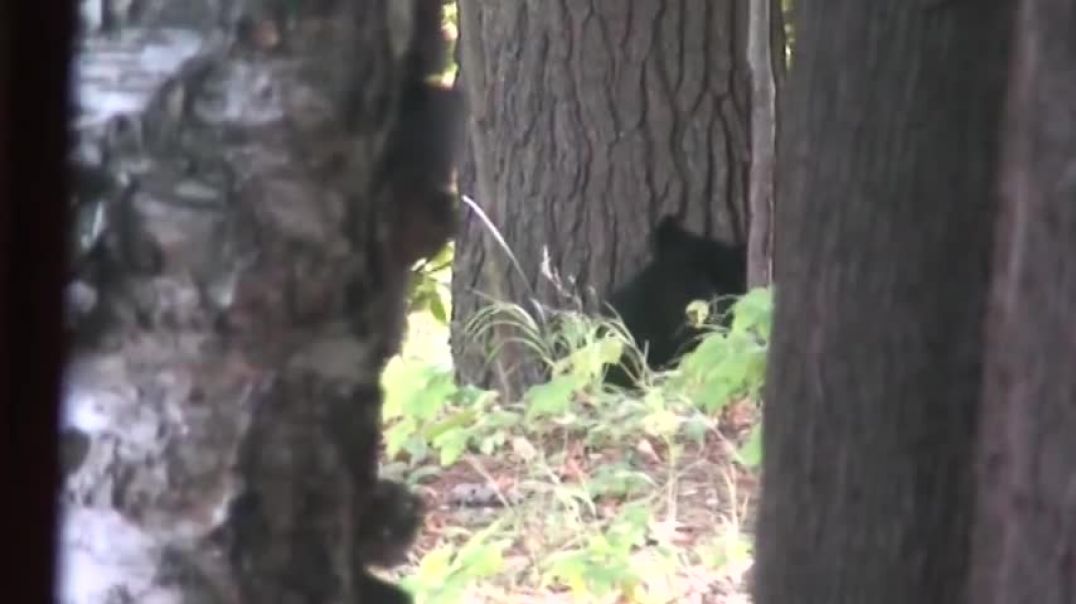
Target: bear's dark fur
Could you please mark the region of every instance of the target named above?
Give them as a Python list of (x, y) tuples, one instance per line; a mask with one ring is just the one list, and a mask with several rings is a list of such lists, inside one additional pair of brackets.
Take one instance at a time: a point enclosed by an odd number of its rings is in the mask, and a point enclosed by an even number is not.
[[(746, 246), (727, 244), (696, 235), (685, 230), (673, 216), (663, 217), (651, 236), (652, 261), (628, 282), (613, 291), (608, 300), (609, 305), (620, 317), (640, 348), (646, 350), (648, 366), (655, 369), (665, 368), (683, 353), (689, 351), (697, 341), (700, 331), (688, 325), (685, 311), (690, 301), (745, 294), (746, 290)], [(607, 382), (626, 387), (634, 383), (629, 374), (637, 373), (636, 369), (614, 366), (606, 375)], [(730, 301), (718, 305), (719, 312), (727, 312)]]

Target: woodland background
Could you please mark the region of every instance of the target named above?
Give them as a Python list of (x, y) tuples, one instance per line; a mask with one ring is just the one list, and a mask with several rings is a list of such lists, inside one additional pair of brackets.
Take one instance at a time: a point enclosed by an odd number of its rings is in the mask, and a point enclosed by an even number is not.
[[(445, 30), (458, 32), (456, 85), (468, 102), (455, 243), (425, 262), (384, 272), (373, 259), (380, 230), (340, 233), (351, 220), (395, 228), (388, 205), (367, 189), (393, 123), (390, 107), (413, 22), (409, 2), (146, 2), (86, 4), (74, 59), (73, 158), (68, 256), (76, 270), (100, 241), (123, 259), (121, 270), (72, 275), (67, 292), (73, 343), (65, 366), (62, 410), (62, 601), (363, 601), (367, 533), (398, 526), (375, 502), (378, 479), (407, 484), (427, 501), (429, 513), (407, 563), (391, 572), (420, 601), (1069, 602), (1075, 589), (1073, 492), (1076, 385), (1073, 381), (1076, 211), (1076, 2), (1061, 0), (962, 2), (734, 2), (504, 3), (464, 0), (446, 13)], [(602, 385), (603, 364), (619, 358), (625, 344), (594, 311), (609, 290), (645, 261), (648, 229), (665, 213), (675, 213), (701, 235), (750, 242), (752, 291), (739, 302), (731, 328), (714, 330), (676, 369), (650, 374), (643, 392), (621, 392)], [(406, 301), (408, 326), (400, 355), (396, 307)], [(714, 317), (697, 305), (688, 313), (704, 324)]]

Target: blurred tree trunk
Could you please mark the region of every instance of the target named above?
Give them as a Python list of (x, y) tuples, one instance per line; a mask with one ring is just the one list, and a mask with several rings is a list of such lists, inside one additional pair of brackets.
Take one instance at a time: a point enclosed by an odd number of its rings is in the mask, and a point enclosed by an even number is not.
[[(462, 83), (470, 106), (469, 145), (471, 168), (463, 170), (462, 192), (474, 198), (501, 233), (520, 264), (521, 274), (472, 210), (465, 206), (454, 268), (453, 352), (462, 378), (468, 381), (489, 384), (492, 370), (500, 374), (493, 382), (509, 391), (536, 379), (536, 368), (509, 347), (490, 369), (485, 348), (461, 337), (462, 326), (487, 296), (530, 306), (530, 300), (561, 307), (576, 296), (591, 311), (613, 286), (623, 282), (648, 259), (647, 235), (663, 213), (679, 214), (695, 232), (738, 242), (745, 238), (750, 113), (746, 45), (747, 7), (732, 0), (697, 0), (676, 4), (628, 0), (612, 3), (497, 2), (486, 0), (460, 1)], [(557, 274), (565, 286), (562, 292), (543, 272), (543, 265)]]
[(2, 437), (5, 493), (11, 506), (5, 513), (5, 542), (15, 561), (4, 582), (4, 600), (15, 602), (51, 602), (55, 592), (56, 516), (58, 510), (57, 403), (64, 348), (61, 296), (64, 280), (64, 232), (68, 183), (64, 170), (64, 157), (69, 141), (66, 122), (71, 99), (68, 79), (74, 26), (74, 6), (66, 4), (4, 2), (0, 7), (0, 189), (3, 193), (3, 208), (0, 212), (0, 248), (4, 290), (0, 298), (0, 338), (5, 343), (0, 380), (6, 427)]
[(1015, 1), (999, 0), (975, 3), (837, 0), (796, 5), (796, 44), (781, 141), (780, 203), (777, 209), (776, 317), (764, 416), (765, 447), (754, 590), (757, 604), (836, 604), (983, 601), (966, 597), (973, 509), (975, 434), (983, 382), (983, 333), (997, 200), (997, 155)]
[[(381, 395), (379, 373), (400, 342), (411, 250), (435, 245), (390, 176), (387, 195), (370, 189), (375, 167), (394, 147), (381, 144), (398, 120), (395, 102), (412, 20), (411, 2), (347, 0), (283, 15), (272, 2), (250, 3), (242, 15), (217, 15), (211, 22), (235, 25), (226, 32), (131, 29), (85, 40), (76, 83), (79, 94), (76, 213), (98, 227), (80, 230), (74, 252), (71, 316), (77, 346), (67, 368), (64, 422), (88, 436), (89, 447), (67, 476), (63, 542), (65, 580), (59, 588), (64, 604), (129, 600), (273, 603), (385, 602), (386, 586), (373, 583), (363, 568), (406, 551), (414, 507), (378, 482)], [(435, 10), (432, 29), (441, 32), (439, 1), (419, 0)], [(88, 572), (97, 577), (91, 586), (77, 581)]]
[(977, 488), (978, 496), (970, 602), (985, 604), (1020, 603), (1059, 603), (1076, 601), (1076, 372), (1076, 195), (1076, 3), (1069, 0), (1023, 0), (1016, 24), (1016, 54), (1011, 75), (1002, 171), (1002, 193), (987, 334), (986, 378), (984, 387)]

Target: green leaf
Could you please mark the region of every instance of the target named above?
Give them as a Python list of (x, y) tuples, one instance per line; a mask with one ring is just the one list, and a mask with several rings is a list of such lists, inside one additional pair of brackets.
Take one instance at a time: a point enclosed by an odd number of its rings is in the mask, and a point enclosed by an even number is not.
[(589, 382), (601, 376), (606, 364), (615, 363), (620, 359), (623, 351), (623, 343), (614, 337), (602, 337), (589, 342), (572, 351), (563, 362), (569, 368), (573, 374), (585, 382)]
[(732, 331), (744, 333), (754, 332), (765, 339), (769, 339), (772, 321), (773, 305), (772, 290), (768, 288), (757, 288), (750, 291), (739, 299), (733, 307), (734, 315), (732, 326)]
[(431, 315), (439, 322), (443, 325), (448, 325), (449, 317), (444, 302), (441, 296), (435, 293), (430, 299), (429, 308)]
[(756, 468), (761, 464), (763, 451), (762, 432), (762, 423), (755, 425), (747, 440), (737, 453), (738, 460), (746, 466), (752, 468)]
[(502, 431), (496, 431), (481, 439), (478, 446), (480, 452), (486, 455), (491, 455), (497, 450), (501, 448), (505, 443), (507, 439), (507, 434)]
[(438, 583), (447, 578), (451, 571), (451, 563), (453, 556), (453, 549), (450, 547), (442, 546), (426, 554), (420, 562), (415, 577), (418, 582), (426, 584)]
[(532, 418), (548, 415), (559, 415), (568, 411), (575, 391), (582, 385), (581, 381), (577, 376), (570, 374), (557, 376), (548, 382), (532, 386), (527, 392), (524, 397), (528, 404), (527, 408), (528, 416)]
[(420, 419), (429, 419), (435, 417), (445, 406), (457, 391), (451, 370), (429, 368), (425, 375), (425, 380), (417, 379), (419, 387), (411, 389), (409, 396), (403, 404), (403, 409), (405, 413)]
[(495, 574), (503, 568), (504, 564), (503, 552), (505, 545), (501, 543), (484, 543), (477, 546), (465, 547), (460, 553), (460, 564), (467, 568), (468, 574), (480, 576), (487, 576)]
[(470, 439), (470, 435), (469, 431), (459, 428), (443, 431), (439, 436), (432, 440), (434, 446), (438, 448), (440, 455), (439, 462), (444, 467), (450, 466), (456, 462), (466, 450)]
[(384, 430), (383, 434), (385, 441), (386, 453), (389, 458), (395, 457), (403, 447), (407, 441), (417, 432), (417, 424), (411, 418), (403, 418)]
[(439, 421), (432, 422), (425, 428), (424, 433), (426, 437), (432, 440), (437, 438), (445, 432), (458, 429), (463, 429), (473, 426), (477, 420), (477, 416), (475, 410), (467, 409), (452, 414)]

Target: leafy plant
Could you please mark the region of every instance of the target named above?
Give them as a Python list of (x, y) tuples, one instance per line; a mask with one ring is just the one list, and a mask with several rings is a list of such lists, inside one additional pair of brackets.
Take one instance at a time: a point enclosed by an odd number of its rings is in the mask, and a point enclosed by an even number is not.
[[(606, 369), (626, 354), (641, 359), (641, 352), (618, 320), (544, 308), (538, 317), (515, 305), (496, 303), (484, 307), (468, 323), (464, 335), (477, 338), (494, 329), (510, 336), (496, 341), (519, 344), (537, 355), (549, 373), (547, 380), (528, 389), (516, 400), (506, 400), (494, 392), (455, 382), (447, 349), (447, 332), (432, 303), (415, 304), (425, 330), (412, 330), (403, 356), (393, 360), (384, 375), (387, 455), (405, 459), (410, 478), (435, 476), (448, 466), (469, 465), (489, 481), (515, 485), (526, 497), (502, 500), (506, 507), (491, 524), (461, 543), (449, 535), (423, 557), (405, 583), (421, 602), (475, 601), (499, 583), (508, 594), (518, 593), (517, 581), (531, 585), (530, 589), (569, 590), (574, 601), (668, 602), (680, 599), (682, 584), (676, 578), (686, 564), (737, 566), (750, 557), (750, 541), (736, 522), (710, 526), (721, 532), (686, 549), (654, 529), (658, 517), (676, 525), (679, 487), (692, 466), (713, 463), (689, 450), (706, 451), (722, 410), (733, 400), (758, 399), (762, 390), (772, 315), (771, 295), (768, 290), (755, 290), (735, 302), (733, 322), (725, 329), (712, 303), (691, 304), (687, 315), (707, 332), (697, 347), (670, 371), (643, 371), (641, 391), (625, 391), (603, 384)], [(738, 460), (752, 468), (761, 460), (761, 431), (756, 427), (738, 453)], [(430, 352), (445, 347), (445, 354)]]
[(496, 575), (504, 567), (504, 553), (512, 541), (496, 537), (501, 528), (500, 523), (495, 523), (475, 534), (458, 548), (447, 545), (440, 546), (425, 555), (414, 573), (401, 581), (401, 585), (415, 596), (416, 602), (435, 602), (439, 604), (448, 604), (467, 601), (468, 589), (479, 580)]
[(766, 360), (772, 317), (772, 297), (767, 289), (756, 289), (737, 300), (733, 307), (734, 317), (730, 328), (712, 327), (709, 334), (703, 338), (696, 349), (683, 357), (680, 365), (679, 388), (709, 412), (716, 412), (729, 402), (746, 396), (758, 400), (765, 376)]
[(543, 580), (568, 587), (575, 599), (580, 600), (612, 594), (632, 594), (656, 572), (652, 563), (642, 567), (635, 563), (635, 552), (646, 542), (651, 511), (640, 504), (630, 504), (621, 509), (602, 531), (587, 534), (580, 546), (556, 552), (546, 559)]
[(454, 253), (454, 243), (450, 243), (431, 259), (420, 262), (413, 268), (409, 294), (410, 312), (415, 313), (427, 312), (443, 325), (447, 325), (451, 314), (450, 295), (451, 270)]

